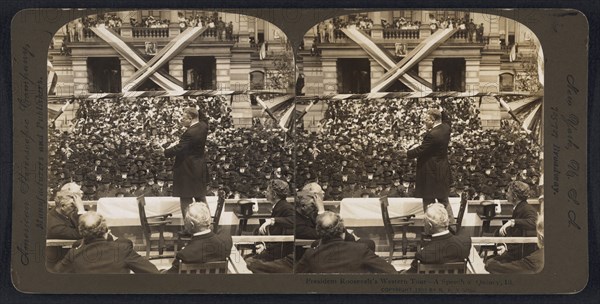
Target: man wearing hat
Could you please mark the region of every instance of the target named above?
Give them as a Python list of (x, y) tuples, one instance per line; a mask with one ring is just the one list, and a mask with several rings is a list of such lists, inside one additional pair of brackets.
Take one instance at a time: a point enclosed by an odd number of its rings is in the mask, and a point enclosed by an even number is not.
[(209, 178), (208, 169), (205, 157), (205, 146), (209, 128), (207, 117), (200, 117), (199, 111), (192, 107), (188, 107), (183, 110), (183, 114), (181, 120), (181, 124), (188, 129), (181, 136), (179, 142), (174, 143), (164, 150), (164, 155), (168, 158), (175, 157), (175, 161), (173, 165), (173, 196), (180, 197), (181, 212), (184, 218), (188, 207), (194, 200), (206, 202), (206, 195), (207, 185)]
[[(530, 188), (526, 183), (519, 181), (513, 181), (508, 185), (507, 194), (507, 199), (509, 203), (513, 204), (513, 209), (512, 218), (508, 221), (498, 230), (497, 234), (501, 236), (510, 237), (515, 237), (536, 236), (536, 223), (538, 216), (537, 212), (532, 206), (528, 204), (527, 199), (530, 193)], [(500, 255), (489, 258), (501, 263), (510, 262), (521, 259), (533, 253), (536, 249), (535, 244), (509, 244), (499, 246)]]
[(425, 125), (428, 130), (425, 134), (422, 143), (418, 146), (407, 151), (401, 151), (401, 155), (405, 155), (409, 158), (417, 158), (416, 179), (416, 183), (415, 196), (423, 198), (423, 209), (427, 211), (427, 206), (437, 201), (446, 207), (451, 224), (455, 224), (455, 221), (451, 207), (448, 200), (450, 183), (450, 167), (448, 159), (448, 147), (450, 140), (450, 126), (442, 121), (442, 112), (438, 109), (432, 108), (427, 110), (424, 116), (424, 121)]
[[(266, 196), (269, 201), (273, 203), (271, 218), (267, 219), (259, 228), (258, 233), (262, 235), (293, 235), (294, 229), (294, 217), (295, 211), (294, 206), (285, 200), (290, 193), (288, 182), (278, 179), (269, 180), (266, 192)], [(255, 259), (259, 259), (267, 261), (271, 261), (275, 259), (279, 259), (293, 252), (293, 243), (273, 243), (266, 247), (264, 251), (253, 257)]]

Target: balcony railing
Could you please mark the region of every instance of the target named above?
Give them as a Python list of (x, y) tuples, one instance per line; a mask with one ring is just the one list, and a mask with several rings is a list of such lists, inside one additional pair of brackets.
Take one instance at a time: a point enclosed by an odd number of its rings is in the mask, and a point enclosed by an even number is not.
[(87, 28), (83, 28), (83, 35), (84, 39), (94, 38), (98, 36), (91, 30), (93, 29)]
[(420, 37), (420, 33), (418, 29), (383, 29), (383, 38), (386, 39), (419, 39)]
[(135, 38), (168, 38), (169, 36), (169, 28), (157, 28), (137, 27), (133, 27), (132, 30), (132, 37)]
[[(451, 37), (451, 39), (464, 40), (468, 40), (469, 36), (469, 34), (468, 30), (464, 29), (466, 30), (459, 30), (454, 34)], [(473, 33), (473, 40), (475, 40), (475, 33)]]

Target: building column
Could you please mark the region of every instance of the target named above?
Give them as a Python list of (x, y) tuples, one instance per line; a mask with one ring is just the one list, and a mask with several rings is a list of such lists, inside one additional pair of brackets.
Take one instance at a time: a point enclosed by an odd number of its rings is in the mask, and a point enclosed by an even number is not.
[(324, 83), (323, 81), (324, 77), (321, 62), (318, 57), (315, 56), (303, 57), (303, 72), (305, 76), (305, 86), (303, 92), (307, 95), (322, 95), (324, 92)]
[(380, 80), (386, 72), (384, 68), (377, 62), (371, 58), (369, 59), (370, 63), (370, 87), (372, 88), (374, 87), (376, 82)]
[(371, 38), (374, 39), (383, 39), (383, 28), (381, 22), (381, 12), (372, 12), (370, 14), (373, 21), (373, 25), (371, 31)]
[(465, 88), (466, 92), (478, 92), (480, 83), (479, 73), (480, 67), (480, 58), (465, 58), (465, 67), (466, 71), (465, 76)]
[(227, 56), (228, 57), (216, 57), (216, 87), (217, 90), (230, 90), (230, 83), (231, 79), (230, 75), (231, 63), (231, 57)]
[(132, 77), (136, 70), (135, 69), (131, 64), (130, 62), (122, 58), (120, 59), (121, 73), (121, 82), (122, 92), (125, 88), (123, 87), (126, 81)]
[(338, 94), (337, 71), (337, 67), (336, 63), (337, 63), (335, 59), (323, 59), (322, 62), (323, 82), (324, 86), (324, 90), (323, 94)]
[(249, 52), (236, 52), (232, 53), (232, 57), (230, 63), (230, 72), (229, 76), (230, 80), (230, 90), (249, 90), (250, 88), (251, 57)]
[(171, 10), (170, 12), (170, 16), (169, 21), (170, 19), (170, 24), (178, 24), (179, 17), (178, 16), (179, 11), (177, 10)]
[(479, 92), (485, 93), (492, 92), (499, 92), (499, 78), (502, 52), (486, 52), (482, 54), (480, 63), (479, 72)]
[(490, 21), (489, 42), (488, 48), (491, 49), (501, 49), (500, 44), (499, 25), (500, 16), (491, 15), (487, 15)]
[(419, 63), (419, 69), (418, 67), (420, 77), (432, 83), (433, 85), (433, 76), (434, 78), (433, 71), (433, 59), (425, 58), (427, 59), (422, 59)]
[[(178, 80), (183, 82), (184, 81), (184, 77), (183, 62), (184, 56), (176, 56), (170, 60), (168, 64), (169, 64), (169, 74), (174, 77)], [(185, 84), (184, 85), (184, 89), (186, 89)]]
[(75, 95), (85, 94), (89, 93), (89, 82), (88, 75), (86, 58), (83, 57), (79, 58), (72, 58), (73, 75), (74, 91)]
[[(250, 46), (249, 41), (250, 36), (249, 33), (249, 17), (244, 15), (240, 15), (239, 17), (238, 28), (237, 34), (239, 38), (238, 47), (248, 47)], [(234, 30), (234, 35), (236, 35), (235, 31)], [(234, 29), (235, 30), (235, 26)]]

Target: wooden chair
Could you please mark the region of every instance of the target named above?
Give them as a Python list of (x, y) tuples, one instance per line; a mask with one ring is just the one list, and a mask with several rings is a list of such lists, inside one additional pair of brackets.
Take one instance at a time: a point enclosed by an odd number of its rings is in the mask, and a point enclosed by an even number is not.
[[(162, 255), (167, 246), (167, 243), (173, 243), (174, 245), (175, 239), (172, 233), (165, 231), (166, 226), (172, 222), (166, 218), (172, 217), (171, 213), (152, 216), (147, 216), (145, 210), (145, 204), (146, 206), (144, 195), (137, 197), (138, 208), (143, 235), (144, 243), (146, 247), (146, 258), (150, 259), (169, 258), (174, 256), (172, 255)], [(159, 256), (150, 256), (151, 249), (155, 249), (158, 250)]]
[(200, 263), (185, 263), (181, 262), (179, 265), (179, 273), (182, 274), (227, 274), (228, 270), (228, 260), (223, 261)]
[[(408, 226), (413, 225), (415, 221), (409, 220), (415, 216), (415, 214), (391, 217), (389, 215), (388, 209), (389, 203), (387, 197), (381, 197), (380, 200), (382, 216), (383, 221), (389, 246), (389, 257), (388, 259), (391, 264), (396, 245), (402, 245), (402, 250), (403, 258), (407, 258), (408, 245), (409, 241), (407, 235), (408, 230)], [(402, 231), (400, 237), (396, 232), (396, 227), (401, 227)], [(416, 239), (413, 239), (409, 242), (416, 242)]]
[(418, 261), (417, 273), (422, 274), (465, 274), (467, 267), (466, 261), (440, 264), (424, 264)]
[(225, 202), (225, 198), (226, 194), (223, 190), (219, 190), (218, 193), (218, 201), (214, 216), (212, 217), (213, 221), (212, 224), (212, 228), (214, 232), (217, 232), (220, 227), (219, 226), (220, 219), (224, 208)]
[(458, 234), (462, 226), (462, 223), (463, 219), (468, 203), (468, 201), (465, 193), (462, 193), (461, 196), (460, 206), (459, 210), (458, 215), (456, 218), (456, 223), (449, 226), (450, 229), (453, 230), (454, 234)]

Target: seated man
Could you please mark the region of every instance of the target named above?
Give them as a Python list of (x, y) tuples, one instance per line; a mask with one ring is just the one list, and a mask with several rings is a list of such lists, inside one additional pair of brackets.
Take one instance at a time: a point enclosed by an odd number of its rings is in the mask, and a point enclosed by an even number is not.
[[(294, 227), (294, 217), (295, 211), (293, 205), (285, 200), (290, 193), (288, 183), (279, 179), (269, 181), (266, 191), (266, 199), (273, 203), (271, 218), (268, 219), (259, 227), (258, 234), (263, 235), (293, 235)], [(250, 258), (259, 259), (266, 261), (271, 261), (282, 258), (293, 252), (293, 243), (289, 242), (285, 243), (274, 243), (268, 244), (261, 252), (259, 247), (259, 253)]]
[[(306, 222), (306, 216), (300, 216), (296, 215), (296, 238), (316, 239), (316, 232), (315, 227), (316, 219), (317, 215), (325, 212), (323, 201), (325, 193), (320, 185), (315, 182), (312, 182), (305, 185), (302, 189), (302, 193), (311, 197), (314, 202), (314, 205), (316, 209), (316, 212), (311, 214), (310, 216), (312, 223), (311, 233), (307, 232), (303, 234), (312, 234), (312, 236), (298, 236), (298, 230), (301, 229)], [(375, 242), (372, 240), (358, 237), (353, 231), (347, 230), (345, 232), (345, 241), (354, 241), (358, 242), (363, 243), (369, 247), (372, 251), (375, 251)], [(302, 256), (297, 256), (296, 258), (297, 260)]]
[[(315, 222), (317, 211), (317, 207), (313, 198), (305, 193), (298, 193), (296, 200), (296, 212), (295, 217), (289, 217), (282, 219), (289, 226), (295, 226), (294, 234), (296, 239), (315, 239), (318, 237), (315, 229)], [(294, 257), (298, 258), (300, 253), (297, 246), (295, 246), (295, 253), (291, 253), (280, 259), (276, 259), (272, 261), (265, 261), (260, 259), (250, 258), (246, 259), (248, 269), (255, 273), (290, 273), (293, 271)]]
[(440, 203), (433, 203), (428, 206), (425, 213), (424, 224), (427, 230), (432, 232), (431, 240), (426, 243), (417, 252), (410, 268), (404, 272), (409, 273), (417, 273), (418, 261), (425, 264), (439, 264), (464, 261), (469, 255), (471, 247), (471, 240), (469, 236), (457, 235), (452, 234), (448, 229), (449, 221), (448, 214), (444, 205)]
[(55, 207), (47, 213), (47, 239), (80, 239), (81, 236), (77, 228), (79, 216), (86, 210), (83, 210), (83, 205), (77, 206), (80, 201), (74, 194), (65, 190), (62, 190), (57, 193), (55, 200)]
[(342, 218), (338, 214), (327, 211), (317, 216), (316, 226), (316, 230), (320, 240), (319, 245), (306, 251), (301, 259), (296, 266), (296, 273), (396, 273), (395, 268), (377, 255), (364, 244), (356, 242), (344, 242), (345, 229)]
[[(523, 237), (535, 235), (537, 217), (537, 213), (533, 206), (529, 205), (527, 200), (530, 190), (528, 184), (520, 181), (512, 181), (508, 186), (506, 194), (508, 202), (513, 203), (513, 208), (512, 219), (508, 221), (498, 230), (497, 235), (511, 237)], [(537, 250), (535, 244), (508, 244), (507, 246), (503, 245), (499, 246), (499, 255), (489, 259), (495, 259), (502, 263), (509, 262), (522, 259)]]
[(538, 216), (537, 229), (537, 235), (538, 241), (537, 243), (538, 249), (522, 259), (503, 263), (495, 259), (488, 260), (485, 266), (485, 269), (492, 274), (504, 273), (519, 274), (531, 274), (540, 272), (544, 266), (544, 223), (543, 216)]
[(77, 243), (55, 267), (55, 272), (68, 273), (103, 274), (120, 273), (130, 273), (130, 271), (137, 273), (158, 273), (158, 269), (146, 259), (142, 257), (133, 249), (133, 245), (131, 241), (127, 239), (118, 239), (111, 234), (102, 215), (92, 211), (82, 214), (79, 219), (78, 230), (83, 239), (81, 243)]
[(166, 271), (168, 273), (178, 273), (180, 263), (201, 263), (221, 261), (225, 261), (230, 254), (233, 243), (231, 236), (222, 232), (218, 234), (213, 233), (210, 228), (212, 221), (211, 214), (206, 204), (202, 202), (197, 202), (189, 205), (184, 221), (185, 229), (193, 234), (191, 240), (181, 251), (177, 252), (176, 257), (171, 268)]

